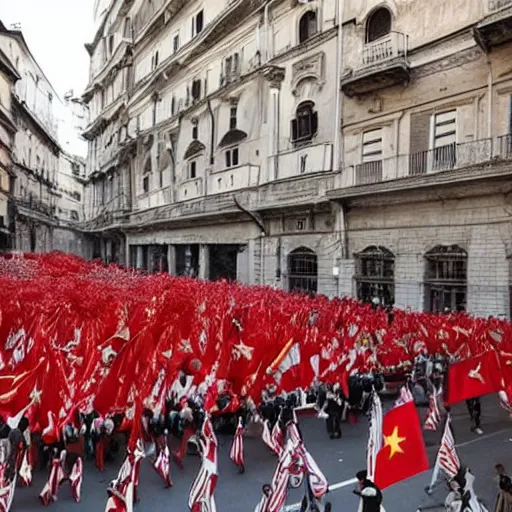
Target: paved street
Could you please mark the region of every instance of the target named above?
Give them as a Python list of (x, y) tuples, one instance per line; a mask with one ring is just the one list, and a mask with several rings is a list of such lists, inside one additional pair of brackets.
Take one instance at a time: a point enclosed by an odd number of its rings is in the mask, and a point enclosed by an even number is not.
[[(496, 487), (493, 480), (493, 467), (496, 462), (502, 462), (512, 471), (512, 426), (504, 412), (497, 405), (497, 397), (489, 396), (483, 402), (483, 427), (485, 434), (479, 437), (469, 432), (469, 420), (464, 406), (456, 407), (453, 414), (454, 429), (461, 459), (471, 467), (477, 477), (475, 489), (491, 510)], [(240, 476), (228, 457), (231, 439), (220, 437), (220, 476), (215, 496), (219, 512), (252, 512), (260, 496), (261, 485), (270, 481), (277, 459), (269, 452), (260, 439), (245, 439), (246, 474)], [(326, 475), (331, 485), (344, 482), (354, 477), (355, 472), (365, 467), (365, 449), (367, 437), (367, 424), (365, 419), (355, 426), (344, 425), (343, 440), (330, 440), (326, 435), (323, 421), (311, 417), (301, 424), (307, 447)], [(172, 510), (186, 512), (189, 487), (199, 465), (199, 458), (189, 456), (182, 472), (174, 465), (172, 475), (175, 486), (169, 490), (163, 489), (162, 482), (146, 461), (143, 465), (140, 488), (141, 502), (136, 508), (136, 512), (156, 512)], [(118, 464), (109, 466), (107, 472), (101, 475), (88, 465), (83, 488), (83, 502), (77, 505), (72, 502), (70, 492), (67, 487), (62, 489), (59, 502), (49, 507), (56, 512), (104, 512), (106, 497), (106, 484), (116, 475), (121, 459)], [(444, 499), (444, 489), (440, 489), (433, 497), (428, 497), (423, 490), (429, 481), (431, 472), (427, 472), (384, 491), (384, 504), (388, 512), (415, 512), (419, 505), (433, 504)], [(44, 483), (45, 473), (36, 473), (32, 489), (17, 489), (13, 512), (30, 512), (42, 509), (36, 497)], [(333, 504), (333, 511), (357, 511), (357, 499), (352, 493), (353, 483), (332, 491), (330, 498)], [(425, 438), (432, 463), (435, 457), (440, 433), (426, 433)], [(288, 504), (296, 503), (302, 496), (295, 490), (289, 497)]]

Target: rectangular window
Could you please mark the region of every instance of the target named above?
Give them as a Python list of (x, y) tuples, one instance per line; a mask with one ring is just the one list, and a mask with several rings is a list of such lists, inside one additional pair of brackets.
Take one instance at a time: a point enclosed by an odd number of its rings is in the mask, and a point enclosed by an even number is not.
[(194, 37), (201, 33), (204, 27), (204, 14), (202, 9), (201, 11), (196, 14), (192, 19), (192, 37)]
[(114, 35), (110, 35), (109, 37), (108, 44), (109, 55), (112, 56), (114, 49)]
[(227, 168), (234, 167), (239, 165), (239, 149), (237, 148), (233, 148), (229, 150), (228, 149), (225, 153), (226, 165)]
[(379, 160), (382, 158), (382, 129), (368, 131), (363, 133), (362, 152), (362, 158), (363, 162)]
[(173, 36), (172, 44), (173, 46), (173, 53), (175, 53), (179, 50), (180, 44), (180, 40), (179, 33)]
[(428, 157), (427, 165), (428, 169), (434, 171), (454, 168), (456, 161), (456, 109), (451, 111), (435, 114), (431, 117), (430, 138), (430, 151)]
[(194, 101), (199, 100), (201, 95), (201, 81), (199, 80), (194, 80), (192, 83), (192, 97)]
[(193, 161), (189, 163), (188, 170), (188, 179), (195, 179), (197, 174), (197, 162), (195, 161)]
[(237, 107), (236, 105), (232, 105), (230, 109), (230, 130), (235, 130), (237, 127)]
[(149, 176), (145, 176), (143, 179), (143, 191), (144, 193), (148, 193), (149, 191)]
[(198, 126), (196, 125), (194, 125), (192, 129), (192, 138), (193, 140), (197, 140), (198, 138)]
[(363, 185), (382, 181), (382, 129), (368, 131), (363, 133), (362, 144), (362, 163), (356, 166), (356, 173), (355, 177), (356, 181), (355, 185)]

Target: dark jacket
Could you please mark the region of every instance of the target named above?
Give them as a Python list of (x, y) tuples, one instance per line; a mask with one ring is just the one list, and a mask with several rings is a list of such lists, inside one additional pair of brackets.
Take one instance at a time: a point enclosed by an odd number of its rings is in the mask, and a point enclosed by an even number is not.
[(360, 491), (355, 491), (361, 498), (363, 502), (362, 508), (362, 512), (380, 512), (380, 508), (382, 501), (382, 494), (380, 490), (374, 483), (369, 480), (365, 480)]

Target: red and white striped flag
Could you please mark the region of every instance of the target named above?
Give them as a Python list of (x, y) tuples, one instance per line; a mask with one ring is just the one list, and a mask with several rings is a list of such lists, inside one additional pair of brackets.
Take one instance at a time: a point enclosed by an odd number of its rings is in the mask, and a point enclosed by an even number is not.
[(167, 437), (163, 437), (165, 439), (163, 448), (161, 448), (157, 458), (153, 464), (154, 468), (164, 481), (165, 484), (165, 488), (169, 488), (173, 486), (170, 473), (170, 451), (167, 442)]
[(0, 488), (0, 512), (9, 512), (11, 508), (13, 500), (16, 487), (16, 474), (13, 479), (7, 486)]
[(83, 462), (81, 457), (78, 457), (72, 468), (69, 478), (72, 490), (72, 495), (75, 502), (78, 503), (81, 501), (81, 490), (83, 478)]
[(288, 434), (289, 438), (294, 444), (298, 444), (302, 442), (302, 439), (296, 422), (291, 422), (288, 426)]
[(263, 424), (262, 439), (271, 451), (278, 455), (279, 455), (278, 451), (277, 451), (273, 441), (272, 435), (270, 430), (269, 421), (264, 419)]
[(51, 466), (50, 472), (48, 480), (40, 494), (39, 497), (44, 506), (48, 506), (52, 502), (57, 500), (58, 489), (60, 484), (64, 478), (64, 475), (62, 467), (61, 458), (54, 457), (52, 461)]
[(190, 490), (188, 504), (191, 512), (215, 512), (216, 508), (213, 494), (217, 483), (218, 473), (218, 463), (217, 452), (218, 442), (210, 420), (207, 416), (203, 424), (200, 442), (201, 450), (202, 464)]
[(278, 456), (282, 454), (284, 442), (284, 437), (283, 432), (280, 426), (280, 417), (275, 424), (272, 430), (271, 441), (272, 439), (273, 450)]
[(382, 446), (382, 432), (383, 414), (381, 401), (377, 393), (373, 391), (371, 398), (371, 410), (369, 434), (367, 449), (367, 469), (368, 479), (373, 480), (375, 474), (376, 460), (378, 454)]
[(271, 493), (267, 502), (264, 512), (280, 512), (284, 505), (285, 504), (288, 491), (288, 485), (290, 477), (290, 469), (293, 465), (292, 452), (294, 448), (292, 443), (288, 442), (280, 456), (274, 474), (271, 485)]
[(509, 400), (507, 392), (504, 390), (502, 390), (498, 392), (498, 393), (500, 405), (509, 415), (510, 418), (512, 418), (512, 405)]
[(431, 492), (437, 481), (441, 469), (446, 475), (449, 480), (455, 477), (459, 471), (461, 466), (459, 457), (456, 451), (454, 437), (451, 428), (451, 420), (449, 415), (446, 420), (445, 428), (435, 463), (431, 480), (428, 491)]
[(242, 474), (245, 470), (244, 461), (244, 456), (243, 433), (244, 430), (242, 422), (242, 418), (239, 418), (238, 424), (232, 444), (230, 452), (230, 458), (233, 462), (239, 469)]
[(425, 421), (424, 426), (425, 430), (433, 431), (437, 431), (441, 419), (441, 415), (438, 402), (438, 392), (434, 390), (431, 394), (429, 398), (429, 407)]
[(407, 384), (406, 384), (400, 389), (400, 393), (399, 396), (395, 402), (394, 407), (397, 407), (404, 404), (414, 400), (414, 398)]
[(328, 491), (328, 482), (325, 476), (318, 466), (316, 462), (311, 455), (306, 449), (302, 442), (299, 446), (299, 453), (301, 454), (305, 470), (307, 470), (310, 487), (316, 499), (322, 499)]
[(21, 465), (19, 471), (19, 476), (21, 483), (22, 481), (23, 486), (27, 487), (31, 486), (32, 480), (32, 468), (29, 462), (29, 448), (23, 452)]

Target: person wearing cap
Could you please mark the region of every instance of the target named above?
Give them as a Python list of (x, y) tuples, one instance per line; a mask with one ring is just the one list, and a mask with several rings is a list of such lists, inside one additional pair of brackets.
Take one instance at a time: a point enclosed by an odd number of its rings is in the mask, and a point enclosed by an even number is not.
[(360, 503), (359, 512), (384, 512), (382, 505), (383, 498), (382, 493), (378, 486), (368, 479), (367, 472), (366, 470), (362, 470), (355, 474), (358, 481), (358, 488), (354, 489), (353, 493), (360, 497)]

